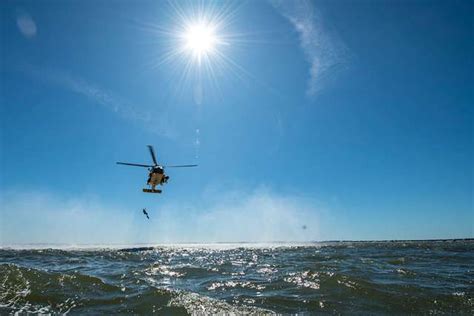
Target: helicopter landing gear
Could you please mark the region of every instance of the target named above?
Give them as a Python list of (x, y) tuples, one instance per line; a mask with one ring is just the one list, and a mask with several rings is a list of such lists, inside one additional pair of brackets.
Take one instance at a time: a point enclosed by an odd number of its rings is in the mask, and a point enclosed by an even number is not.
[(148, 193), (162, 193), (162, 190), (156, 189), (148, 189), (144, 188), (143, 191), (143, 192)]

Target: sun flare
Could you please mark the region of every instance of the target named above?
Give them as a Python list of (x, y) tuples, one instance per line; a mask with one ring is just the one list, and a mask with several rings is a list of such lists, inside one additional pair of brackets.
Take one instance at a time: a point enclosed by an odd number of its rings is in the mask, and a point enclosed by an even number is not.
[(226, 76), (234, 76), (240, 79), (248, 77), (248, 72), (232, 57), (236, 50), (245, 48), (248, 43), (244, 33), (236, 33), (232, 26), (235, 21), (239, 6), (237, 2), (205, 2), (196, 1), (184, 6), (184, 1), (171, 0), (167, 3), (172, 11), (168, 14), (171, 18), (172, 23), (151, 24), (151, 30), (158, 40), (156, 57), (152, 60), (151, 67), (156, 68), (166, 64), (171, 70), (169, 77), (176, 82), (172, 85), (178, 90), (184, 89), (189, 84), (193, 84), (196, 100), (201, 100), (203, 85), (213, 87), (205, 91), (214, 91), (217, 96), (222, 79)]

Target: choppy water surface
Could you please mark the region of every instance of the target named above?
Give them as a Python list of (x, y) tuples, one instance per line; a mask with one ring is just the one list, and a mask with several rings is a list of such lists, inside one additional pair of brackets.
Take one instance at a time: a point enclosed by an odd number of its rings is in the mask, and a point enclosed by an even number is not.
[(474, 314), (474, 240), (450, 242), (348, 242), (295, 245), (218, 245), (168, 246), (151, 248), (75, 250), (44, 249), (40, 250), (0, 249), (0, 314), (20, 312), (106, 314), (111, 313), (157, 314), (246, 313), (258, 314), (275, 313), (329, 313), (390, 314), (423, 313)]

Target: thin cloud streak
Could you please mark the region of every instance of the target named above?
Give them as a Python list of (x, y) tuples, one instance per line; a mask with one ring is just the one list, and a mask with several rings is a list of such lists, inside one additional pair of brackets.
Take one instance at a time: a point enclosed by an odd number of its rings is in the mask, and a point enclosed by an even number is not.
[(125, 119), (137, 122), (143, 126), (149, 131), (158, 135), (172, 139), (176, 138), (176, 133), (169, 125), (166, 120), (166, 115), (153, 115), (153, 113), (138, 110), (135, 106), (120, 96), (81, 78), (72, 75), (63, 71), (37, 67), (30, 65), (24, 65), (22, 69), (25, 74), (36, 80), (60, 87), (64, 89), (84, 96), (91, 100), (95, 103), (104, 107)]
[(324, 87), (343, 67), (347, 66), (348, 52), (344, 44), (339, 40), (335, 34), (329, 34), (329, 31), (325, 28), (321, 14), (311, 1), (305, 0), (283, 1), (285, 0), (270, 0), (270, 2), (277, 11), (283, 16), (288, 19), (298, 33), (301, 47), (310, 66), (309, 71), (310, 78), (308, 83), (307, 92), (308, 96), (316, 96)]

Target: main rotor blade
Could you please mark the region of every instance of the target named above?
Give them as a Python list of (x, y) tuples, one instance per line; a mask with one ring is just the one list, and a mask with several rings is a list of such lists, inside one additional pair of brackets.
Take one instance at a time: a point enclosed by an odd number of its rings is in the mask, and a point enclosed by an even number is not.
[(193, 165), (172, 165), (164, 166), (162, 167), (169, 168), (174, 168), (189, 167), (195, 167), (199, 166), (195, 164)]
[(155, 165), (158, 165), (155, 155), (155, 153), (153, 147), (151, 145), (147, 145), (147, 146), (149, 149), (150, 153), (152, 157), (152, 159)]
[(134, 166), (143, 167), (154, 167), (151, 165), (137, 164), (131, 163), (117, 162), (117, 164), (124, 165)]

